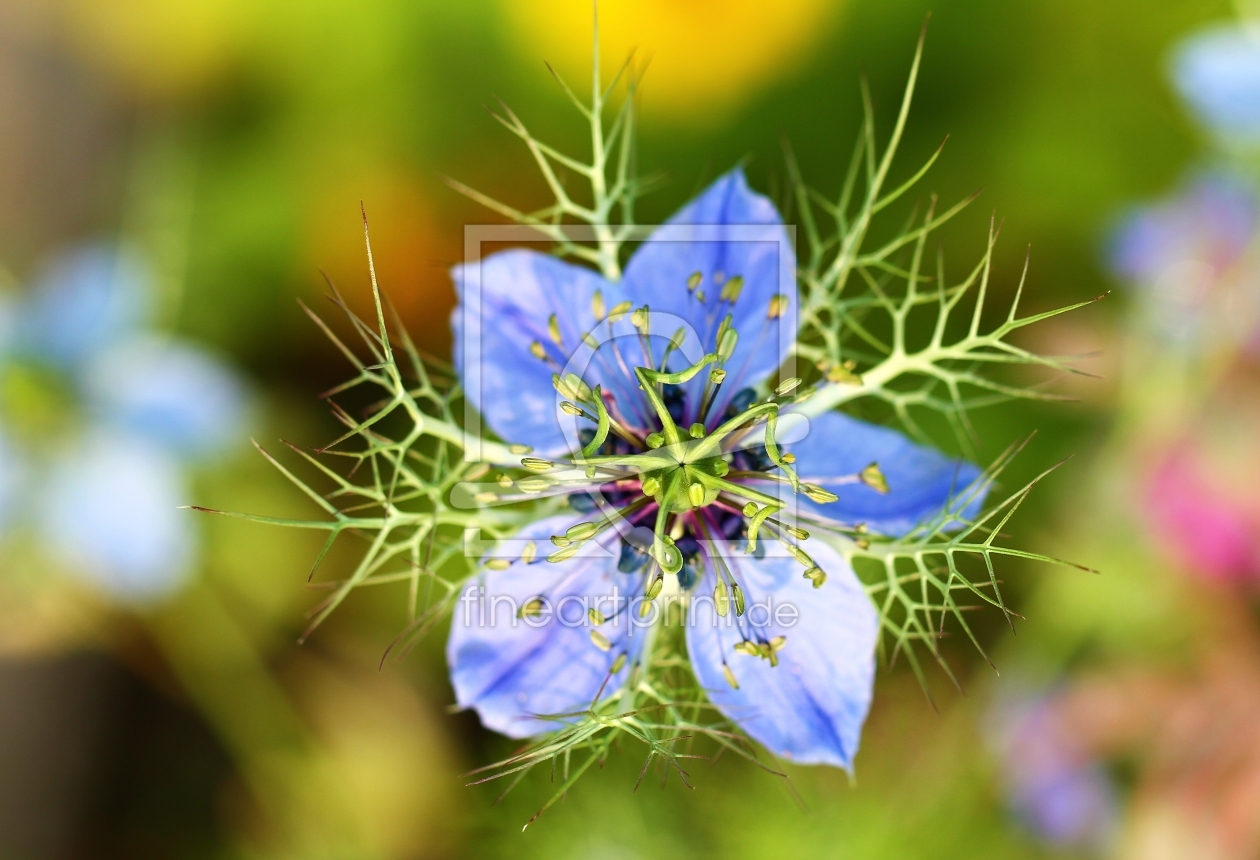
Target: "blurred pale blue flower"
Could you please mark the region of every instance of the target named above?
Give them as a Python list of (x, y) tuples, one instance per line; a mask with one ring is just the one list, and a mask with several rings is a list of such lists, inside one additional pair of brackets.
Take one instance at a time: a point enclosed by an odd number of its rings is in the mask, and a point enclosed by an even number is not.
[[(601, 388), (608, 413), (630, 432), (609, 436), (599, 451), (630, 458), (654, 446), (649, 437), (666, 432), (665, 410), (682, 433), (705, 439), (724, 422), (757, 407), (753, 392), (780, 367), (796, 331), (781, 337), (778, 319), (795, 317), (795, 261), (781, 220), (770, 201), (750, 190), (740, 170), (723, 176), (635, 251), (620, 283), (538, 252), (510, 250), (453, 271), (461, 303), (452, 320), (463, 387), (495, 434), (557, 457), (576, 447), (554, 387), (573, 350), (585, 342), (591, 355), (580, 381)], [(822, 540), (811, 540), (805, 562), (780, 551), (745, 553), (741, 509), (707, 497), (680, 508), (669, 546), (676, 550), (678, 588), (691, 593), (686, 639), (692, 669), (712, 704), (771, 752), (796, 762), (851, 767), (871, 698), (878, 621), (874, 607), (846, 561)], [(595, 539), (606, 551), (538, 564), (519, 558), (471, 583), (454, 615), (447, 653), (458, 703), (476, 710), (485, 726), (513, 737), (528, 737), (558, 726), (538, 717), (584, 711), (599, 695), (610, 696), (632, 669), (648, 634), (631, 622), (631, 597), (644, 594), (658, 558), (611, 528)], [(813, 421), (807, 437), (790, 447), (801, 479), (839, 497), (829, 503), (801, 502), (802, 514), (899, 536), (944, 508), (977, 480), (980, 470), (911, 443), (895, 432), (831, 412)], [(707, 403), (708, 372), (661, 386), (662, 405), (653, 405), (632, 374), (634, 364), (660, 368), (676, 327), (687, 334), (668, 365), (676, 373), (719, 349), (726, 317), (738, 340), (726, 361), (727, 377)], [(660, 534), (662, 489), (654, 494), (643, 475), (597, 488), (602, 503), (618, 509), (635, 531)], [(784, 493), (785, 461), (776, 466), (763, 446), (734, 450), (729, 473), (713, 464), (718, 480), (772, 494)], [(534, 522), (515, 538), (541, 545), (578, 525), (595, 504), (587, 487), (569, 497), (575, 513)], [(738, 617), (707, 596), (727, 587), (718, 565), (725, 564), (748, 605), (791, 606), (793, 614)], [(522, 622), (515, 610), (542, 594), (558, 609), (553, 617)], [(628, 310), (644, 306), (670, 320), (642, 336)], [(892, 492), (882, 492), (854, 477), (876, 460)], [(464, 367), (464, 344), (480, 341), (480, 364)], [(583, 608), (617, 596), (587, 625)], [(755, 237), (731, 238), (735, 227), (754, 230)], [(972, 493), (966, 507), (974, 512), (983, 494)], [(608, 337), (592, 347), (591, 334)]]
[(1260, 272), (1236, 270), (1255, 238), (1260, 222), (1260, 204), (1253, 181), (1238, 174), (1218, 171), (1195, 176), (1166, 201), (1132, 210), (1113, 233), (1109, 254), (1110, 265), (1117, 275), (1140, 289), (1139, 299), (1145, 321), (1166, 336), (1183, 341), (1202, 335), (1219, 336), (1224, 331), (1204, 331), (1205, 326), (1221, 325), (1240, 330), (1253, 326), (1260, 303)]
[(1104, 767), (1080, 745), (1060, 712), (1054, 695), (1020, 692), (998, 702), (993, 713), (990, 738), (1001, 767), (1009, 808), (1022, 824), (1040, 839), (1055, 846), (1104, 852), (1114, 835), (1118, 817), (1116, 791)]
[(1260, 41), (1253, 25), (1215, 25), (1184, 40), (1175, 50), (1171, 64), (1171, 76), (1177, 90), (1207, 129), (1227, 144), (1246, 145), (1260, 144)]
[[(13, 451), (15, 460), (30, 462), (23, 488), (4, 495), (5, 450), (0, 448), (0, 522), (13, 526), (26, 514), (47, 551), (115, 599), (125, 603), (145, 602), (174, 591), (187, 577), (196, 552), (192, 520), (176, 508), (185, 503), (184, 468), (194, 460), (220, 453), (240, 431), (245, 418), (245, 392), (239, 380), (226, 365), (196, 347), (158, 336), (144, 327), (149, 315), (151, 283), (141, 260), (107, 246), (89, 246), (60, 257), (45, 271), (23, 303), (10, 307), (8, 328), (0, 327), (0, 358), (41, 366), (57, 372), (77, 399), (83, 424), (69, 440), (59, 443), (48, 459)], [(28, 493), (30, 504), (19, 505)]]

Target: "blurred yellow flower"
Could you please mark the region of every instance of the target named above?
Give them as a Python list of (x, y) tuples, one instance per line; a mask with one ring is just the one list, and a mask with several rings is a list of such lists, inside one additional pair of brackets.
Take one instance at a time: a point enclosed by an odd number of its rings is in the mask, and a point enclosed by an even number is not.
[(88, 55), (119, 75), (125, 83), (144, 96), (167, 96), (198, 89), (225, 72), (237, 60), (251, 25), (251, 4), (237, 0), (65, 0), (71, 36)]
[[(776, 3), (763, 0), (602, 0), (599, 4), (602, 68), (611, 76), (633, 49), (639, 61), (650, 60), (650, 83), (644, 96), (649, 116), (658, 119), (685, 118), (690, 122), (716, 119), (803, 62), (836, 20), (842, 0), (790, 0)], [(507, 19), (522, 53), (550, 62), (579, 93), (589, 88), (592, 0), (502, 0)]]

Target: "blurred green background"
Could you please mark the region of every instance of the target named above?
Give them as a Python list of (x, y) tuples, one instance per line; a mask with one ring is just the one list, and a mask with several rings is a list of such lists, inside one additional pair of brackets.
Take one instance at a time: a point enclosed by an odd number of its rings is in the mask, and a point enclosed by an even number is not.
[[(970, 649), (950, 650), (968, 695), (935, 676), (936, 713), (906, 671), (882, 675), (853, 785), (839, 772), (792, 768), (796, 799), (779, 780), (733, 760), (696, 765), (693, 790), (650, 778), (632, 793), (641, 758), (629, 748), (522, 835), (520, 828), (549, 792), (541, 773), (494, 806), (495, 787), (464, 788), (460, 773), (504, 755), (509, 743), (481, 730), (473, 714), (449, 714), (441, 636), (378, 672), (378, 658), (406, 620), (401, 593), (358, 594), (303, 647), (294, 643), (317, 596), (302, 586), (318, 545), (305, 535), (204, 518), (202, 570), (178, 597), (140, 612), (119, 612), (71, 586), (5, 592), (0, 673), (0, 854), (7, 857), (645, 858), (659, 856), (906, 858), (1016, 858), (1054, 855), (1007, 816), (982, 714), (1001, 679)], [(359, 308), (368, 300), (359, 206), (367, 208), (381, 281), (423, 349), (446, 355), (454, 296), (446, 270), (461, 258), (463, 225), (495, 221), (443, 184), (446, 175), (529, 209), (546, 201), (526, 151), (481, 108), (499, 97), (562, 149), (583, 152), (583, 131), (542, 62), (581, 82), (589, 62), (589, 4), (583, 0), (360, 0), (6, 0), (0, 21), (0, 261), (20, 284), (54, 251), (85, 239), (120, 236), (143, 247), (158, 268), (165, 325), (235, 361), (257, 393), (253, 435), (316, 445), (336, 432), (317, 397), (347, 370), (294, 300), (325, 308), (322, 269)], [(1009, 296), (1031, 245), (1028, 308), (1044, 310), (1113, 289), (1100, 263), (1105, 234), (1125, 205), (1166, 192), (1204, 145), (1166, 81), (1167, 51), (1185, 32), (1234, 13), (1229, 3), (1165, 0), (935, 0), (605, 0), (605, 54), (618, 60), (631, 46), (652, 59), (641, 98), (641, 168), (668, 178), (641, 206), (644, 224), (663, 219), (705, 183), (744, 158), (754, 187), (782, 198), (781, 137), (789, 139), (811, 184), (837, 188), (860, 122), (859, 78), (867, 76), (886, 138), (925, 15), (931, 14), (923, 71), (900, 166), (905, 176), (948, 135), (945, 154), (922, 187), (951, 202), (983, 187), (982, 197), (947, 232), (947, 257), (958, 270), (981, 255), (991, 212), (1004, 223), (994, 282)], [(1069, 386), (1079, 403), (1003, 407), (977, 417), (988, 458), (1035, 428), (1039, 433), (1008, 479), (1013, 487), (1069, 453), (1078, 455), (1042, 485), (1010, 528), (1023, 544), (1106, 570), (1101, 578), (1068, 569), (1014, 566), (1002, 573), (1011, 603), (1029, 618), (1013, 638), (997, 612), (977, 623), (998, 664), (1047, 674), (1117, 656), (1175, 665), (1210, 610), (1186, 611), (1186, 592), (1151, 559), (1084, 514), (1102, 472), (1117, 405), (1115, 375)], [(196, 476), (196, 504), (279, 515), (303, 514), (304, 504), (243, 441), (227, 464)], [(1095, 353), (1090, 370), (1113, 372), (1122, 296), (1031, 331), (1025, 345), (1053, 353)]]

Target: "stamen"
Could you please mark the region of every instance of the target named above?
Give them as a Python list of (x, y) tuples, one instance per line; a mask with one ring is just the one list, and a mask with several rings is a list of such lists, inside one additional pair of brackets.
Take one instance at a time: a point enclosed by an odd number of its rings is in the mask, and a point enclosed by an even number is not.
[(740, 689), (735, 676), (729, 665), (723, 662), (723, 672), (727, 681), (733, 689)]
[(566, 532), (566, 538), (572, 541), (584, 541), (596, 535), (600, 530), (600, 524), (592, 522), (584, 522), (570, 527)]
[(802, 381), (799, 377), (792, 377), (778, 384), (775, 390), (776, 394), (781, 397), (785, 396), (797, 388)]
[(545, 348), (540, 341), (535, 340), (530, 343), (529, 350), (532, 356), (539, 360), (551, 364), (551, 360), (547, 354)]
[(591, 630), (589, 635), (593, 644), (602, 651), (608, 652), (613, 644), (601, 633), (597, 630)]
[(886, 494), (890, 491), (887, 482), (877, 463), (873, 462), (859, 473), (859, 478), (862, 483), (881, 494)]
[(744, 284), (744, 278), (738, 275), (729, 279), (722, 288), (720, 298), (733, 304), (737, 301), (742, 291)]
[(535, 559), (537, 550), (537, 544), (533, 541), (529, 541), (524, 547), (520, 558), (521, 562), (527, 565), (533, 563)]
[(548, 334), (552, 341), (559, 347), (563, 348), (563, 342), (558, 322), (557, 315), (553, 313), (550, 316), (548, 322)]
[(592, 312), (595, 319), (598, 323), (606, 317), (606, 309), (602, 291), (597, 289), (592, 298)]
[(533, 450), (531, 446), (520, 444), (512, 444), (508, 446), (509, 453), (520, 455), (529, 454)]
[(775, 294), (770, 300), (767, 318), (772, 320), (781, 318), (787, 307), (788, 303), (788, 297), (783, 294)]
[(607, 317), (608, 323), (615, 323), (619, 321), (630, 311), (633, 306), (632, 301), (623, 301), (612, 308)]
[(714, 602), (715, 610), (720, 617), (726, 617), (729, 612), (729, 598), (727, 585), (723, 579), (719, 578), (714, 591)]
[(825, 504), (837, 501), (839, 496), (815, 484), (804, 484), (801, 489), (809, 499), (819, 504)]
[(688, 279), (687, 286), (689, 292), (694, 293), (701, 284), (703, 280), (703, 276), (701, 272), (697, 271), (692, 274)]
[(521, 462), (523, 467), (532, 471), (540, 472), (544, 472), (555, 467), (555, 463), (551, 461), (543, 459), (531, 457), (525, 457)]

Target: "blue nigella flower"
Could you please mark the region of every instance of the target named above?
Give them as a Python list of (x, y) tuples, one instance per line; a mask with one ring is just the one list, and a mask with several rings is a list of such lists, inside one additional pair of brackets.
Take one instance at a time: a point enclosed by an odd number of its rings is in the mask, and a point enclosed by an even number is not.
[(1260, 289), (1253, 266), (1241, 266), (1260, 226), (1260, 202), (1252, 179), (1231, 172), (1215, 171), (1195, 175), (1165, 201), (1133, 209), (1123, 218), (1111, 238), (1108, 256), (1114, 274), (1139, 288), (1138, 297), (1147, 324), (1174, 341), (1188, 341), (1200, 335), (1215, 337), (1228, 330), (1249, 336), (1260, 311)]
[(1026, 692), (1008, 695), (994, 708), (990, 738), (1000, 764), (1010, 811), (1025, 828), (1048, 844), (1066, 848), (1085, 849), (1101, 853), (1113, 840), (1118, 820), (1118, 801), (1113, 783), (1099, 761), (1076, 740), (1076, 735), (1062, 713), (1061, 703), (1052, 692), (1036, 694)]
[[(195, 557), (193, 521), (177, 507), (186, 503), (185, 468), (197, 460), (221, 452), (240, 431), (246, 409), (244, 389), (235, 374), (220, 361), (193, 346), (159, 335), (147, 326), (151, 300), (148, 273), (139, 258), (108, 246), (87, 246), (57, 258), (21, 302), (10, 302), (0, 321), (0, 376), (27, 380), (23, 385), (6, 385), (6, 410), (0, 417), (0, 527), (28, 526), (61, 564), (123, 603), (145, 602), (170, 593), (184, 581)], [(25, 426), (33, 410), (23, 396), (38, 403), (56, 402), (62, 419), (55, 428)]]
[[(618, 283), (534, 250), (510, 250), (453, 271), (460, 302), (453, 319), (456, 361), (465, 391), (496, 435), (533, 449), (523, 463), (541, 474), (510, 485), (523, 499), (569, 494), (571, 512), (536, 521), (516, 535), (512, 559), (487, 556), (485, 573), (470, 585), (455, 613), (447, 653), (458, 704), (475, 709), (486, 727), (517, 738), (558, 728), (556, 720), (539, 718), (583, 711), (625, 682), (652, 633), (635, 622), (660, 594), (676, 594), (686, 607), (686, 644), (693, 672), (713, 704), (768, 750), (797, 762), (851, 767), (871, 699), (878, 614), (842, 554), (818, 537), (805, 543), (809, 523), (898, 536), (948, 508), (975, 511), (982, 493), (963, 494), (979, 480), (979, 470), (916, 445), (897, 433), (832, 412), (791, 430), (792, 382), (768, 397), (763, 388), (792, 348), (796, 298), (794, 254), (778, 212), (735, 171), (722, 177), (637, 248)], [(806, 497), (792, 510), (797, 486)]]
[(1260, 142), (1260, 40), (1253, 26), (1229, 25), (1212, 27), (1193, 35), (1178, 46), (1172, 57), (1171, 74), (1175, 87), (1207, 129), (1227, 144), (1254, 145)]

